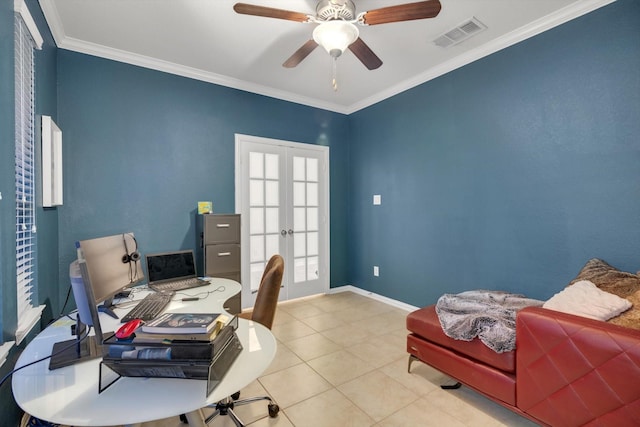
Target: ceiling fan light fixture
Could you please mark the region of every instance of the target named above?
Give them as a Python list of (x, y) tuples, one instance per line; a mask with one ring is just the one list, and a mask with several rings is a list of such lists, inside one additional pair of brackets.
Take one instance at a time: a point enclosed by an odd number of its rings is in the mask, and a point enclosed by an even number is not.
[(340, 20), (333, 20), (321, 23), (313, 30), (313, 37), (314, 41), (323, 47), (331, 56), (335, 58), (341, 55), (351, 44), (357, 40), (359, 36), (359, 32), (356, 26), (351, 23)]

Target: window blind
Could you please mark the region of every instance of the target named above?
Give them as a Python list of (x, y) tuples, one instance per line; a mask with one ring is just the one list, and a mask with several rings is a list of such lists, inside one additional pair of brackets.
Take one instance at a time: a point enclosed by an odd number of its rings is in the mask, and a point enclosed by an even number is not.
[(18, 345), (38, 321), (44, 306), (37, 307), (34, 303), (37, 292), (36, 271), (36, 237), (35, 158), (35, 140), (34, 123), (35, 75), (34, 52), (35, 44), (30, 32), (20, 14), (16, 14), (14, 34), (15, 46), (15, 176), (16, 198), (16, 266), (17, 300), (17, 318), (16, 341)]

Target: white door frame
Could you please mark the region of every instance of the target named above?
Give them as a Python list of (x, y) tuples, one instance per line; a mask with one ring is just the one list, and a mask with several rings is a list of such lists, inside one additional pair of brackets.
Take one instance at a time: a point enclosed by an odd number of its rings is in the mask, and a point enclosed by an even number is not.
[[(241, 160), (241, 149), (243, 143), (255, 143), (297, 149), (318, 151), (322, 156), (325, 167), (322, 177), (325, 188), (322, 203), (324, 207), (323, 215), (326, 219), (326, 225), (323, 238), (326, 243), (321, 250), (321, 264), (320, 268), (324, 270), (324, 274), (319, 275), (325, 279), (320, 283), (324, 293), (328, 293), (330, 288), (330, 198), (329, 147), (312, 144), (273, 139), (242, 134), (235, 134), (235, 213), (242, 214), (243, 208), (242, 203), (244, 199), (242, 182), (244, 169)], [(241, 215), (241, 273), (243, 282), (249, 280), (249, 251), (243, 248), (249, 242), (248, 227), (249, 215)], [(251, 292), (243, 286), (242, 308), (250, 308), (252, 298), (245, 298), (245, 292)]]

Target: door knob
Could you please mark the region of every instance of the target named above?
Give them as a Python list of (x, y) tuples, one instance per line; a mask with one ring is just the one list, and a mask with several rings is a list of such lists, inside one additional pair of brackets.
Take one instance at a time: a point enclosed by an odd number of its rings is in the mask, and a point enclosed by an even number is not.
[(283, 229), (282, 231), (281, 229), (281, 234), (282, 236), (286, 236), (287, 232), (287, 231)]
[(293, 235), (293, 233), (294, 233), (292, 229), (289, 229), (288, 232), (289, 235)]

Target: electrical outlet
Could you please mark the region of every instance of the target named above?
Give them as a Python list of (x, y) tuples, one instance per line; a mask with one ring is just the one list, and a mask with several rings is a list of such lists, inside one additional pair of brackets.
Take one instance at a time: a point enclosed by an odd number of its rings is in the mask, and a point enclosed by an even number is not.
[(375, 277), (378, 277), (379, 275), (379, 267), (377, 266), (373, 266), (373, 273)]

